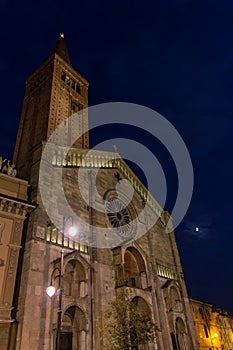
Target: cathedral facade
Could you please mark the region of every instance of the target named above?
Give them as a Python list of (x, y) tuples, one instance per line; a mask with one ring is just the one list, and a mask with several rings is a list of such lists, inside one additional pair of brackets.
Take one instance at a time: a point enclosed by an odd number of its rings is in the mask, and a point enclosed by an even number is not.
[[(24, 245), (21, 251), (22, 261), (18, 274), (12, 309), (16, 310), (14, 317), (14, 330), (9, 349), (26, 350), (104, 350), (108, 342), (106, 333), (102, 332), (106, 321), (105, 314), (112, 300), (116, 299), (121, 291), (125, 291), (130, 301), (155, 324), (155, 338), (145, 344), (138, 344), (131, 349), (146, 350), (193, 350), (198, 348), (192, 313), (184, 279), (174, 232), (166, 233), (166, 226), (171, 215), (164, 211), (117, 152), (89, 151), (88, 116), (88, 82), (72, 67), (69, 55), (63, 38), (61, 36), (45, 63), (28, 78), (15, 149), (14, 158), (19, 177), (30, 184), (30, 199), (35, 207), (29, 216), (23, 232)], [(76, 127), (83, 131), (79, 139), (72, 144), (73, 121), (68, 117), (78, 112)], [(46, 170), (41, 173), (41, 161), (48, 139), (50, 144), (49, 158), (45, 160)], [(72, 208), (73, 217), (64, 205), (59, 185), (59, 176), (62, 176), (62, 185), (68, 206)], [(66, 230), (72, 221), (78, 227), (78, 237), (68, 235)], [(62, 124), (65, 131), (62, 136), (62, 145), (56, 142), (56, 128)], [(112, 237), (107, 234), (112, 229), (121, 238), (121, 244), (112, 242)], [(46, 293), (46, 288), (51, 285), (55, 286), (56, 294), (50, 298)], [(123, 179), (128, 179), (134, 191), (130, 202), (127, 185)], [(156, 223), (147, 230), (148, 217), (157, 217)], [(105, 228), (106, 234), (100, 238), (96, 233), (98, 228)], [(58, 338), (59, 316), (61, 320), (61, 331)], [(77, 179), (81, 177), (81, 188), (77, 186)], [(52, 221), (51, 217), (61, 222), (60, 226)], [(146, 201), (149, 196), (148, 209), (144, 211)], [(60, 294), (62, 292), (62, 302), (59, 306)], [(138, 236), (135, 232), (147, 232)], [(38, 183), (43, 184), (43, 192)], [(141, 212), (140, 220), (135, 220)], [(83, 220), (75, 220), (76, 215)], [(49, 205), (45, 205), (46, 197)]]

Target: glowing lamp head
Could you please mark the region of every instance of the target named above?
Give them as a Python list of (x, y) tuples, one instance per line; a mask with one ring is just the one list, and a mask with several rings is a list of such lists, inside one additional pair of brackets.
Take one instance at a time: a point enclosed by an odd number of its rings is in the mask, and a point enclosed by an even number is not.
[(218, 336), (218, 334), (216, 333), (214, 333), (214, 338), (217, 338)]
[(52, 286), (49, 286), (46, 290), (46, 292), (49, 297), (53, 297), (56, 291), (54, 286), (50, 285)]
[(77, 233), (77, 228), (75, 226), (71, 226), (68, 230), (68, 233), (70, 237), (74, 237)]

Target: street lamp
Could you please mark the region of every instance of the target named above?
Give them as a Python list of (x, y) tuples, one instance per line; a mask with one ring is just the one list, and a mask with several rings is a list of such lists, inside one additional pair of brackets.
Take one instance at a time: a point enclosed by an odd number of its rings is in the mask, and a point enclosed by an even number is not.
[[(73, 226), (73, 219), (71, 216), (67, 217), (63, 216), (62, 236), (61, 249), (60, 255), (61, 255), (59, 272), (58, 277), (58, 308), (57, 312), (58, 316), (57, 319), (56, 340), (56, 350), (60, 350), (61, 333), (62, 329), (62, 280), (64, 272), (64, 239), (67, 222), (71, 220), (71, 224), (67, 231), (68, 235), (72, 237), (76, 236), (77, 231), (77, 227)], [(50, 297), (54, 296), (55, 292), (56, 292), (55, 287), (51, 284), (46, 290), (47, 295)]]
[(51, 286), (47, 287), (46, 292), (49, 297), (55, 296), (54, 295), (56, 291), (54, 286), (53, 285), (49, 285)]

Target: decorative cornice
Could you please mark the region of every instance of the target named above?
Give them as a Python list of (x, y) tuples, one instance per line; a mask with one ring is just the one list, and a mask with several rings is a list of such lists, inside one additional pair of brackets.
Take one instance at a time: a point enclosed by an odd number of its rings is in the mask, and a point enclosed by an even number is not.
[(26, 214), (31, 211), (35, 208), (35, 205), (22, 201), (15, 199), (15, 198), (3, 195), (0, 194), (0, 213), (3, 213), (7, 215), (12, 215), (17, 216), (21, 218), (25, 218)]
[(0, 319), (0, 324), (9, 324), (14, 322), (16, 320), (14, 319)]

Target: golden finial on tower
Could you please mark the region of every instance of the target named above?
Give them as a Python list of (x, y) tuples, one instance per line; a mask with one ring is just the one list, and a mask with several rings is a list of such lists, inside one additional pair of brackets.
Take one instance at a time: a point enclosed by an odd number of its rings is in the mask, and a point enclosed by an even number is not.
[(64, 33), (60, 33), (60, 38), (63, 39), (64, 39), (64, 35), (65, 37)]

